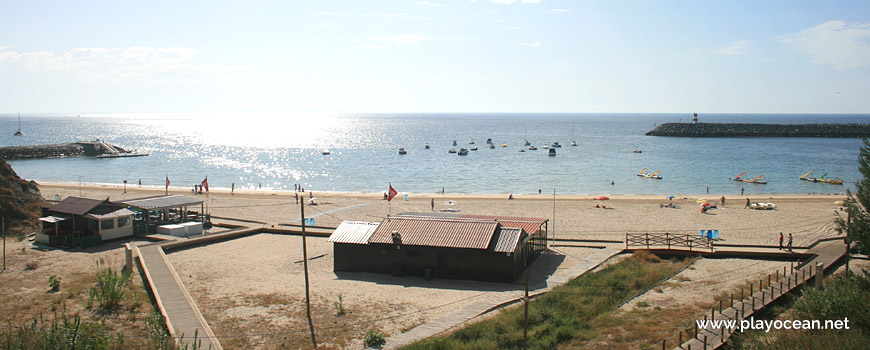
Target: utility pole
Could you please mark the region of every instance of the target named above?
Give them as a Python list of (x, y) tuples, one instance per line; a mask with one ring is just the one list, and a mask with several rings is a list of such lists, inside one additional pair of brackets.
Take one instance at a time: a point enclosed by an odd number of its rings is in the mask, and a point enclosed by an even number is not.
[(306, 309), (306, 313), (312, 340), (313, 348), (316, 349), (317, 345), (315, 335), (314, 328), (311, 316), (309, 285), (309, 279), (307, 261), (307, 252), (306, 237), (305, 224), (304, 205), (304, 201), (300, 201), (301, 218), (302, 218), (301, 222), (303, 253), (303, 261), (305, 281)]
[(524, 299), (523, 297), (524, 303), (524, 319), (523, 342), (523, 350), (527, 349), (528, 320), (528, 309), (529, 297), (528, 293), (529, 289), (528, 284), (529, 286), (529, 272), (528, 267), (525, 272), (525, 286)]

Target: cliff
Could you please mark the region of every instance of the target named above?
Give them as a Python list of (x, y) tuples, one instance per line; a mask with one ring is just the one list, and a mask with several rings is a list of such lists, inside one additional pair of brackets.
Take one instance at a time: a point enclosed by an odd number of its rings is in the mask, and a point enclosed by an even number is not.
[(736, 123), (664, 123), (645, 134), (649, 136), (696, 137), (819, 137), (852, 138), (870, 137), (870, 124), (758, 124)]
[(41, 214), (41, 208), (44, 202), (41, 196), (37, 183), (33, 181), (27, 181), (19, 177), (14, 171), (4, 160), (0, 159), (0, 214), (5, 220), (7, 227), (7, 232), (13, 232), (37, 228), (38, 220)]

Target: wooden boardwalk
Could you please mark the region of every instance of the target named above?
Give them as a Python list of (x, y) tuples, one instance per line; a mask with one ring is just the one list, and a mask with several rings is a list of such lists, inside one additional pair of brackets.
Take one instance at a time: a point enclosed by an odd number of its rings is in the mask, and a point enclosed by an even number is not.
[(159, 310), (164, 317), (171, 336), (176, 337), (179, 343), (198, 344), (200, 349), (220, 350), (222, 347), (187, 290), (180, 279), (171, 263), (165, 255), (164, 248), (169, 249), (227, 239), (239, 236), (257, 233), (262, 229), (245, 227), (214, 234), (205, 235), (194, 238), (172, 240), (136, 247), (137, 254), (148, 283), (157, 302)]
[[(812, 283), (817, 272), (824, 274), (824, 271), (816, 271), (816, 264), (821, 263), (825, 269), (829, 268), (845, 255), (846, 244), (841, 240), (819, 242), (806, 252), (816, 256), (794, 269), (792, 273), (785, 275), (778, 281), (771, 281), (766, 288), (756, 291), (743, 300), (735, 301), (727, 307), (713, 308), (705, 320), (735, 321), (739, 328), (740, 321), (749, 318), (757, 312), (793, 290), (807, 283)], [(681, 339), (690, 339), (672, 349), (716, 349), (720, 347), (738, 330), (725, 328), (717, 329), (709, 326), (705, 328), (698, 328), (691, 334), (684, 335)], [(660, 343), (662, 349), (667, 348), (667, 342)]]
[[(424, 323), (407, 332), (389, 338), (385, 347), (389, 349), (401, 347), (450, 330), (481, 315), (500, 307), (517, 302), (522, 300), (524, 291), (522, 289), (509, 292), (493, 292), (474, 302), (442, 318)], [(530, 285), (539, 285), (542, 287), (528, 292), (530, 297), (548, 292), (554, 287), (565, 283), (598, 266), (611, 257), (620, 253), (622, 249), (602, 249), (587, 256), (569, 268), (557, 272), (545, 279), (530, 279)], [(529, 269), (531, 276), (540, 276), (536, 271), (546, 270), (554, 266), (547, 266), (547, 260), (538, 258)]]

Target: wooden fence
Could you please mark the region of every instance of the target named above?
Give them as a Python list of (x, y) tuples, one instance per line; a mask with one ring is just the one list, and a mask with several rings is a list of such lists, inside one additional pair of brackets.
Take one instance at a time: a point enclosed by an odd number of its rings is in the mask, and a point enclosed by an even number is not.
[(699, 249), (708, 250), (713, 253), (714, 247), (713, 240), (696, 235), (688, 234), (674, 234), (666, 233), (626, 233), (625, 240), (625, 248), (628, 249), (631, 247), (643, 247), (646, 249), (666, 247), (668, 249), (688, 248), (688, 250)]

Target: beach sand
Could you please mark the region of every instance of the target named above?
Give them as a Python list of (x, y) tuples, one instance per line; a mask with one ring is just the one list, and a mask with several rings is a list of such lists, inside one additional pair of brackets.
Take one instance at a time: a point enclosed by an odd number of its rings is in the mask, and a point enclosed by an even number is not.
[[(723, 195), (681, 196), (673, 200), (679, 209), (658, 207), (671, 201), (661, 196), (611, 196), (611, 200), (599, 201), (583, 196), (556, 196), (555, 205), (552, 194), (515, 196), (514, 201), (500, 195), (409, 194), (407, 202), (402, 194), (393, 199), (391, 209), (379, 194), (333, 193), (314, 192), (318, 206), (305, 206), (306, 217), (314, 217), (319, 226), (336, 226), (343, 220), (379, 221), (390, 212), (431, 212), (430, 202), (435, 199), (435, 210), (452, 209), (465, 213), (549, 218), (550, 236), (562, 239), (623, 241), (626, 232), (669, 232), (697, 234), (697, 229), (718, 229), (724, 243), (775, 245), (780, 231), (795, 234), (794, 246), (808, 245), (819, 238), (834, 236), (835, 201), (844, 197), (791, 195), (750, 198), (755, 201), (776, 203), (778, 209), (767, 211), (744, 209), (745, 197), (728, 196), (726, 207), (702, 214), (696, 200), (700, 197), (714, 201)], [(305, 346), (308, 334), (305, 318), (301, 236), (261, 234), (169, 253), (169, 258), (217, 335), (225, 337), (221, 342), (233, 347)], [(439, 318), (493, 293), (520, 296), (521, 285), (437, 279), (427, 281), (421, 278), (359, 273), (337, 274), (332, 271), (332, 245), (323, 238), (309, 238), (307, 242), (313, 314), (320, 341), (335, 347), (361, 348), (362, 333), (370, 329), (378, 329), (390, 335), (398, 334), (424, 322)], [(208, 212), (215, 216), (261, 221), (267, 226), (299, 222), (299, 207), (292, 192), (238, 191), (233, 195), (226, 191), (214, 191), (209, 195)], [(654, 305), (670, 305), (675, 295), (687, 292), (678, 286), (692, 284), (692, 288), (703, 288), (708, 294), (742, 281), (741, 275), (749, 278), (784, 263), (767, 261), (756, 265), (749, 260), (735, 260), (736, 271), (728, 260), (702, 259), (684, 273), (688, 279), (661, 293), (652, 293), (635, 300), (628, 308), (642, 300)], [(120, 186), (87, 186), (81, 188), (81, 196), (91, 198), (129, 199), (164, 194), (164, 189), (128, 186), (126, 195)], [(44, 198), (79, 196), (79, 185), (40, 184)], [(563, 269), (582, 259), (596, 249), (557, 247), (558, 251), (566, 253)], [(605, 245), (620, 249), (622, 243), (580, 242), (560, 242), (564, 244)], [(348, 314), (342, 317), (335, 316), (339, 295)], [(207, 198), (190, 192), (171, 189), (170, 193)], [(297, 193), (307, 200), (310, 193)], [(706, 297), (696, 301), (710, 302)]]

